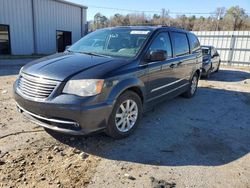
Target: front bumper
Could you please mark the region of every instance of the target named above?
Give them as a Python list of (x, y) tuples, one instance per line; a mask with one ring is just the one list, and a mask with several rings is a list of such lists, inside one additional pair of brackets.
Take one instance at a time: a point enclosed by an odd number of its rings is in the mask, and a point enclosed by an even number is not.
[(16, 101), (18, 110), (32, 121), (41, 126), (56, 131), (68, 134), (79, 135), (83, 135), (105, 129), (110, 115), (112, 111), (113, 105), (104, 102), (102, 103), (94, 104), (89, 101), (94, 101), (94, 97), (82, 98), (72, 95), (65, 95), (67, 94), (60, 95), (55, 98), (48, 101), (39, 102), (26, 99), (16, 92), (15, 87), (14, 88), (14, 97)]

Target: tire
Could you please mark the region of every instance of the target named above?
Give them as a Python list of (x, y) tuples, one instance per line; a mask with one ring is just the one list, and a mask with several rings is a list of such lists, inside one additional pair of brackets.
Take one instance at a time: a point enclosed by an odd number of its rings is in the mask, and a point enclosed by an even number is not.
[(204, 76), (205, 79), (209, 79), (210, 78), (211, 70), (212, 69), (209, 69)]
[(204, 76), (204, 78), (209, 79), (213, 68), (213, 67), (212, 63), (210, 67)]
[(193, 76), (191, 80), (190, 79), (190, 83), (188, 89), (184, 94), (183, 92), (183, 96), (187, 98), (191, 98), (196, 94), (199, 78), (199, 77), (197, 73), (197, 71)]
[[(140, 119), (142, 114), (142, 103), (141, 99), (135, 92), (131, 91), (126, 91), (120, 95), (117, 100), (115, 104), (111, 114), (109, 118), (108, 123), (106, 130), (107, 135), (116, 139), (120, 139), (126, 137), (132, 133), (138, 125)], [(133, 110), (128, 110), (127, 105), (132, 109)], [(134, 106), (133, 108), (131, 107)]]
[(219, 72), (220, 66), (220, 62), (219, 62), (218, 66), (215, 72)]

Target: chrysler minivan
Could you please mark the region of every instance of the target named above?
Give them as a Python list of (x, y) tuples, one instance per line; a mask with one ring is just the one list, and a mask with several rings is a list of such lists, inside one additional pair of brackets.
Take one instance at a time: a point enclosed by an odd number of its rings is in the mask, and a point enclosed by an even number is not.
[(130, 27), (118, 27), (101, 29), (87, 35), (71, 46), (65, 52), (56, 54), (36, 60), (24, 66), (20, 71), (18, 78), (14, 84), (14, 94), (18, 110), (26, 116), (32, 121), (48, 129), (65, 133), (76, 135), (82, 135), (98, 131), (104, 131), (110, 136), (116, 138), (122, 138), (128, 135), (137, 127), (143, 111), (164, 100), (173, 98), (180, 95), (190, 98), (194, 96), (196, 92), (199, 79), (201, 74), (202, 56), (200, 45), (196, 36), (192, 33), (184, 30), (171, 27), (166, 27), (132, 26)]

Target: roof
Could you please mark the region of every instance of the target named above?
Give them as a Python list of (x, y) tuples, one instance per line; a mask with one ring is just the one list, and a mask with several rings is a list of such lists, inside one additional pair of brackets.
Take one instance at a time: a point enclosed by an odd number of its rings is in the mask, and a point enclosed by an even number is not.
[(55, 1), (66, 4), (78, 7), (85, 9), (89, 8), (88, 7), (83, 5), (74, 3), (64, 0), (55, 0)]
[(152, 31), (155, 30), (163, 29), (163, 30), (165, 29), (175, 31), (180, 31), (188, 33), (189, 31), (181, 29), (183, 28), (179, 28), (168, 26), (163, 26), (159, 25), (161, 26), (120, 26), (112, 27), (111, 29), (121, 28), (136, 29), (140, 29), (138, 30), (143, 29), (147, 29)]

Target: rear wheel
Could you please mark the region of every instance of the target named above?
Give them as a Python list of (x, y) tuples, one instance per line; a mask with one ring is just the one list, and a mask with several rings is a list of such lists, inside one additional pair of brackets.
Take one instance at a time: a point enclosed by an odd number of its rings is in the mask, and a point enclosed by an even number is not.
[(184, 97), (189, 98), (193, 97), (195, 94), (197, 90), (198, 83), (199, 77), (197, 73), (195, 73), (192, 78), (190, 82), (189, 88), (188, 89), (183, 95)]
[(119, 96), (115, 104), (108, 122), (108, 125), (106, 130), (106, 134), (112, 137), (117, 139), (126, 137), (127, 136), (135, 129), (138, 124), (140, 117), (141, 119), (142, 107), (142, 103), (140, 97), (135, 93), (131, 91), (127, 91), (125, 92)]

